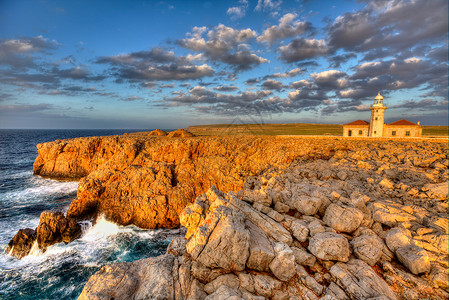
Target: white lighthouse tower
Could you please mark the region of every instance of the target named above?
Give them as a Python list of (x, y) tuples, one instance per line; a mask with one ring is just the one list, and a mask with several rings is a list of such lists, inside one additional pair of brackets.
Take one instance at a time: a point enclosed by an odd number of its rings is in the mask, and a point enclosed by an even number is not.
[(371, 116), (369, 130), (369, 136), (374, 137), (381, 137), (383, 136), (384, 126), (384, 117), (385, 109), (388, 109), (387, 108), (383, 103), (383, 97), (379, 92), (377, 96), (375, 98), (374, 103), (370, 108), (371, 112)]

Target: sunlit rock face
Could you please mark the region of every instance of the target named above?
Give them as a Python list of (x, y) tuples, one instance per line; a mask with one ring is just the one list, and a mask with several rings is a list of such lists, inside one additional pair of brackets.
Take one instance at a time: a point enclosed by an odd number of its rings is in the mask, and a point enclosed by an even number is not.
[[(135, 299), (157, 298), (178, 299), (424, 299), (430, 295), (434, 299), (448, 299), (447, 248), (442, 244), (447, 243), (448, 218), (446, 212), (448, 199), (434, 188), (448, 181), (447, 144), (422, 144), (398, 159), (400, 152), (394, 149), (402, 144), (394, 143), (376, 144), (377, 150), (362, 144), (357, 149), (336, 151), (332, 158), (295, 161), (282, 168), (272, 168), (246, 179), (241, 190), (226, 192), (212, 186), (184, 208), (179, 217), (181, 223), (187, 230), (185, 237), (175, 238), (163, 256), (128, 263), (106, 266), (89, 279), (81, 295), (81, 299), (121, 297)], [(415, 167), (409, 160), (414, 154), (438, 157), (430, 168)], [(306, 202), (310, 199), (320, 199), (320, 205), (315, 213), (297, 209), (296, 198)], [(379, 184), (386, 179), (392, 184)]]

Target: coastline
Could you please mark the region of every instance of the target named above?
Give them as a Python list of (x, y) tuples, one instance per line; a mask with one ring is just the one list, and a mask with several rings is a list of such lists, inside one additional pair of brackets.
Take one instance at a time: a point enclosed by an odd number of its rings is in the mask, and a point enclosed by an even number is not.
[[(356, 158), (355, 161), (378, 160), (385, 164), (377, 152), (386, 152), (412, 144), (417, 151), (414, 155), (422, 156), (422, 159), (409, 160), (413, 155), (407, 153), (407, 168), (435, 168), (435, 161), (425, 162), (432, 155), (423, 150), (430, 147), (435, 154), (442, 153), (445, 146), (438, 140), (373, 140), (347, 139), (332, 137), (313, 138), (309, 137), (292, 138), (287, 136), (273, 137), (225, 137), (161, 138), (147, 137), (143, 133), (118, 137), (104, 137), (86, 138), (47, 143), (39, 147), (39, 156), (36, 160), (35, 174), (44, 170), (44, 175), (52, 176), (48, 170), (52, 170), (56, 176), (69, 177), (82, 177), (77, 198), (71, 206), (72, 212), (67, 216), (79, 220), (93, 215), (88, 211), (94, 207), (103, 213), (106, 207), (101, 197), (106, 195), (111, 202), (111, 196), (119, 194), (119, 202), (123, 202), (123, 191), (131, 201), (124, 206), (111, 205), (122, 214), (133, 200), (146, 201), (142, 196), (150, 191), (145, 187), (156, 181), (159, 195), (153, 192), (153, 197), (145, 199), (150, 202), (155, 201), (154, 206), (146, 206), (144, 214), (150, 214), (152, 220), (161, 217), (160, 221), (153, 223), (144, 223), (135, 216), (127, 219), (114, 215), (114, 211), (107, 217), (124, 225), (133, 224), (146, 228), (175, 227), (179, 225), (179, 215), (185, 214), (184, 208), (205, 192), (213, 185), (225, 193), (242, 190), (251, 181), (264, 175), (270, 177), (270, 173), (287, 169), (296, 163), (333, 162), (338, 159), (344, 160), (358, 152), (368, 151), (364, 158)], [(373, 169), (382, 169), (379, 174), (386, 176), (385, 168), (374, 163)], [(278, 212), (273, 199), (268, 207), (280, 214), (284, 214), (289, 212)], [(240, 195), (239, 200), (248, 202), (251, 196)], [(169, 208), (160, 215), (160, 208), (165, 206)], [(109, 191), (104, 190), (114, 183), (113, 190)], [(222, 174), (213, 174), (214, 169), (220, 170)], [(251, 206), (255, 207), (258, 201), (254, 200)], [(447, 164), (445, 173), (440, 173), (447, 178)], [(364, 169), (363, 163), (355, 167)], [(321, 226), (333, 228), (326, 223)], [(325, 212), (318, 218), (322, 221)], [(237, 289), (237, 294), (242, 295), (242, 291)], [(224, 268), (220, 267), (226, 271), (236, 271)], [(211, 295), (217, 291), (210, 290)], [(147, 167), (153, 171), (148, 173)], [(334, 179), (335, 173), (329, 179)], [(207, 180), (200, 178), (206, 176)], [(178, 201), (183, 196), (184, 200)], [(189, 179), (193, 175), (197, 177)], [(199, 164), (193, 163), (203, 161)]]

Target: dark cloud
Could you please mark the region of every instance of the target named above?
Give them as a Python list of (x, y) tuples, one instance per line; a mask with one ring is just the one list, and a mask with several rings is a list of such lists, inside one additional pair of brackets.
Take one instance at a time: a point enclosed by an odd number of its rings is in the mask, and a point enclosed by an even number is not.
[(337, 18), (330, 26), (328, 33), (329, 46), (332, 50), (341, 49), (358, 52), (367, 52), (365, 59), (376, 59), (397, 54), (421, 45), (447, 40), (448, 24), (448, 0), (442, 0), (429, 1), (424, 0), (414, 1), (378, 1), (367, 6), (364, 10), (345, 14)]
[(55, 41), (51, 41), (41, 36), (35, 37), (24, 37), (17, 39), (0, 39), (0, 65), (5, 65), (15, 69), (22, 68), (26, 69), (36, 67), (36, 55), (58, 48), (59, 44)]
[(250, 78), (246, 80), (245, 83), (247, 85), (253, 85), (258, 83), (261, 81), (257, 78)]
[(303, 34), (309, 31), (313, 28), (310, 22), (303, 22), (296, 20), (297, 15), (292, 13), (287, 13), (279, 20), (279, 24), (268, 27), (257, 39), (258, 42), (265, 42), (271, 45), (278, 40), (284, 39)]
[(229, 92), (238, 90), (240, 89), (236, 86), (232, 86), (233, 85), (229, 86), (218, 86), (214, 88), (214, 90), (222, 92)]
[[(248, 28), (240, 30), (236, 30), (221, 24), (220, 24), (213, 29), (208, 31), (205, 27), (194, 27), (192, 32), (187, 34), (187, 38), (183, 39), (177, 41), (180, 46), (197, 52), (201, 52), (209, 59), (215, 62), (219, 61), (232, 66), (237, 71), (239, 71), (251, 69), (262, 63), (268, 62), (268, 60), (258, 56), (250, 51), (249, 46), (245, 43), (249, 40), (256, 37), (256, 32)], [(203, 35), (207, 30), (207, 40), (203, 38)]]
[(323, 40), (298, 38), (291, 41), (288, 45), (279, 47), (278, 51), (279, 50), (281, 54), (279, 58), (289, 63), (309, 59), (326, 54), (328, 52), (328, 48)]
[(335, 55), (331, 57), (328, 58), (330, 65), (331, 68), (340, 68), (341, 66), (341, 64), (346, 63), (348, 60), (353, 58), (357, 58), (357, 56), (355, 53), (351, 52), (347, 53), (344, 53), (339, 55)]
[(176, 57), (172, 51), (168, 52), (160, 48), (155, 48), (150, 51), (146, 51), (134, 52), (129, 54), (98, 58), (96, 62), (100, 64), (107, 64), (111, 66), (111, 72), (119, 80), (124, 80), (132, 82), (137, 82), (142, 81), (145, 83), (149, 81), (176, 80), (181, 80), (196, 79), (213, 75), (214, 71), (211, 67), (206, 64), (200, 65), (194, 65), (185, 57)]
[(279, 81), (271, 79), (267, 79), (262, 85), (262, 88), (266, 90), (275, 90), (279, 92), (285, 87), (283, 83)]

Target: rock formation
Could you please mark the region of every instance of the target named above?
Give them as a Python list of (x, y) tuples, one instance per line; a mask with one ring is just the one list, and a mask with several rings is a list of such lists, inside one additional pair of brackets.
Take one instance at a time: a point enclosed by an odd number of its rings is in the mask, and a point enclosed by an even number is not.
[(8, 245), (7, 252), (16, 257), (21, 258), (29, 254), (35, 241), (39, 249), (45, 252), (48, 247), (54, 244), (61, 242), (68, 243), (80, 237), (81, 235), (81, 227), (74, 219), (66, 218), (62, 212), (45, 211), (41, 213), (39, 226), (35, 230), (28, 228), (19, 231), (9, 243)]
[(447, 186), (448, 170), (447, 145), (439, 144), (433, 147), (405, 150), (386, 147), (369, 149), (365, 148), (337, 150), (332, 158), (293, 162), (283, 169), (267, 169), (256, 176), (248, 177), (239, 192), (223, 192), (213, 186), (185, 207), (180, 216), (181, 225), (188, 229), (185, 237), (175, 238), (167, 249), (167, 254), (130, 263), (123, 263), (106, 266), (92, 276), (81, 294), (80, 299), (120, 298), (127, 299), (159, 298), (164, 299), (427, 299), (445, 299), (449, 298), (448, 279), (448, 205)]
[(166, 136), (167, 134), (168, 133), (160, 129), (157, 129), (152, 131), (147, 135), (150, 136)]

